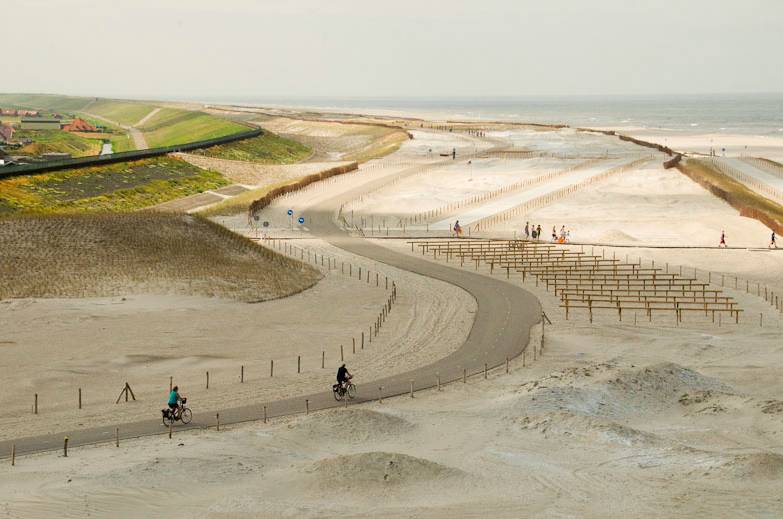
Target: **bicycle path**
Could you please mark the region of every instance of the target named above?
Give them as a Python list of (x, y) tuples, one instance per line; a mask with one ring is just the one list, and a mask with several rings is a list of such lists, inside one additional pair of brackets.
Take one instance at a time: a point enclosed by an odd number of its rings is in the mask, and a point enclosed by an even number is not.
[[(383, 398), (407, 394), (413, 385), (415, 391), (435, 387), (439, 375), (442, 384), (462, 379), (464, 369), (470, 375), (482, 372), (486, 363), (490, 369), (522, 354), (528, 344), (530, 329), (541, 320), (541, 306), (536, 297), (520, 287), (506, 282), (394, 251), (347, 234), (334, 222), (339, 206), (388, 179), (382, 178), (343, 193), (317, 205), (305, 212), (313, 234), (346, 251), (404, 270), (453, 284), (465, 290), (476, 299), (477, 308), (473, 325), (465, 342), (454, 352), (436, 361), (404, 373), (372, 381), (357, 380), (357, 397), (353, 403), (378, 400), (379, 387), (383, 387)], [(266, 416), (270, 418), (305, 413), (305, 400), (309, 400), (309, 410), (314, 411), (338, 407), (345, 404), (336, 402), (328, 386), (323, 391), (277, 400), (219, 410), (222, 425), (261, 420), (266, 406)], [(0, 442), (0, 458), (9, 458), (12, 444), (16, 446), (17, 455), (63, 449), (63, 437), (69, 437), (69, 447), (74, 447), (114, 441), (116, 425), (111, 425), (9, 440)], [(161, 423), (160, 416), (147, 420), (119, 424), (120, 438), (127, 439), (168, 433)], [(215, 413), (200, 413), (196, 410), (192, 424), (174, 426), (177, 432), (215, 426)]]

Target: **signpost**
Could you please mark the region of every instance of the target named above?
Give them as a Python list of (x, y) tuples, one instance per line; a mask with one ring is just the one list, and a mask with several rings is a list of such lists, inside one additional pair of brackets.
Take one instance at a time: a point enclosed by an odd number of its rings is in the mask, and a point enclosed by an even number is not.
[(294, 212), (292, 209), (288, 209), (287, 212), (291, 219), (291, 230), (293, 230), (293, 216)]

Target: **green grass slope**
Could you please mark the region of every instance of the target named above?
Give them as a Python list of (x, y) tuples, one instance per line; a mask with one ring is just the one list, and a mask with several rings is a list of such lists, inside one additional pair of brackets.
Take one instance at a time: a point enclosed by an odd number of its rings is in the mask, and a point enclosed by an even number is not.
[(156, 106), (139, 102), (104, 99), (100, 99), (88, 107), (86, 111), (127, 126), (133, 126), (153, 110)]
[(308, 158), (312, 153), (311, 148), (298, 142), (281, 137), (271, 132), (266, 131), (261, 136), (211, 147), (206, 149), (193, 151), (193, 153), (211, 157), (233, 160), (255, 162), (265, 164), (292, 164)]
[(84, 108), (93, 99), (86, 97), (79, 97), (44, 94), (0, 94), (0, 106), (5, 107), (22, 108), (43, 111), (66, 112), (75, 112)]
[(150, 147), (161, 147), (220, 137), (248, 130), (245, 126), (201, 112), (195, 112), (170, 108), (163, 108), (141, 128)]

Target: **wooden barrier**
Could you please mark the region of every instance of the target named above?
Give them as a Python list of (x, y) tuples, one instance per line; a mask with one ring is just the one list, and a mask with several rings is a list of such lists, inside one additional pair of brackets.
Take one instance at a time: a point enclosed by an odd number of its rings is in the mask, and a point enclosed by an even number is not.
[(623, 311), (644, 310), (651, 321), (653, 312), (665, 311), (675, 313), (677, 323), (682, 321), (683, 312), (703, 312), (714, 320), (716, 314), (727, 313), (739, 322), (740, 309), (737, 302), (720, 290), (710, 289), (710, 278), (706, 284), (673, 272), (668, 272), (669, 268), (643, 267), (641, 261), (634, 263), (623, 262), (614, 255), (609, 260), (601, 250), (601, 255), (570, 250), (553, 244), (514, 240), (419, 240), (410, 242), (412, 247), (418, 246), (423, 254), (432, 253), (435, 259), (457, 257), (463, 266), (466, 260), (474, 262), (477, 270), (480, 263), (488, 264), (490, 275), (497, 268), (505, 269), (507, 278), (512, 271), (521, 273), (524, 282), (528, 276), (534, 276), (537, 285), (541, 282), (559, 298), (567, 320), (572, 310), (586, 309), (591, 323), (594, 310), (611, 310), (616, 312), (621, 322)]

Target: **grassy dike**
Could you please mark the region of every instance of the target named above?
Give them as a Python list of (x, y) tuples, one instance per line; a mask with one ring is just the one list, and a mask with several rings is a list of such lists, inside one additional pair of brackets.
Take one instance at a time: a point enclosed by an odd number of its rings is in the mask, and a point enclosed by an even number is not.
[(691, 158), (678, 164), (677, 169), (719, 198), (723, 199), (733, 207), (738, 210), (741, 216), (757, 219), (777, 233), (783, 233), (783, 206), (761, 195), (750, 189), (743, 184), (723, 174), (706, 161), (698, 159)]

